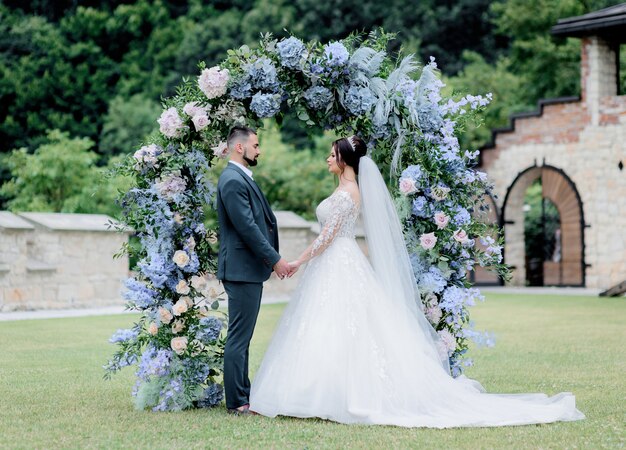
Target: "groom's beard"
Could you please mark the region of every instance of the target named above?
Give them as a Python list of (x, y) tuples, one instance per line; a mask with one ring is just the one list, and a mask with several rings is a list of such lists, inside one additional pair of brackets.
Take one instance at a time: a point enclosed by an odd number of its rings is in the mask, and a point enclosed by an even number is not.
[(252, 167), (257, 165), (258, 162), (256, 158), (252, 159), (247, 156), (247, 151), (245, 151), (243, 157), (243, 158), (248, 164), (248, 165)]

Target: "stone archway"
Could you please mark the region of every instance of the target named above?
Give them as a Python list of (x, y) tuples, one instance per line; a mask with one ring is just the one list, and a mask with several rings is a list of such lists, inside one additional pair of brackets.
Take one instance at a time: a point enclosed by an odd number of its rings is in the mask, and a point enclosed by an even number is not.
[(524, 236), (524, 200), (526, 192), (533, 183), (540, 179), (543, 199), (548, 199), (556, 206), (560, 220), (557, 237), (559, 254), (553, 258), (542, 259), (542, 285), (561, 286), (585, 286), (584, 237), (584, 218), (582, 202), (574, 183), (562, 170), (552, 166), (531, 166), (519, 173), (507, 190), (502, 209), (502, 221), (505, 239), (505, 262), (514, 267), (512, 284), (523, 286), (528, 278), (526, 263), (526, 256)]

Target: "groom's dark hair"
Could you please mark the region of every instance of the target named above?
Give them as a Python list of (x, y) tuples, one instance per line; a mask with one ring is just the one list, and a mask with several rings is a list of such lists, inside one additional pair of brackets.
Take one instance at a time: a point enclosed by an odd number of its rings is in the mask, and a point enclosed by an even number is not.
[(251, 128), (244, 126), (238, 126), (233, 127), (230, 131), (227, 140), (227, 145), (228, 149), (232, 150), (235, 144), (244, 140), (247, 140), (251, 135), (256, 134), (256, 131)]

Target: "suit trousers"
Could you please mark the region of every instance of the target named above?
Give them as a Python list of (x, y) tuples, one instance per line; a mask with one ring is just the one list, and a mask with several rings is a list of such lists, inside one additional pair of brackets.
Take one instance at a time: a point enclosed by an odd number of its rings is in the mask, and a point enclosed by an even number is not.
[(260, 307), (263, 287), (263, 283), (232, 282), (224, 280), (223, 284), (228, 297), (228, 303), (229, 321), (227, 337), (224, 353), (224, 383), (227, 409), (234, 409), (249, 403), (250, 389), (251, 383), (248, 375), (249, 355), (249, 347), (256, 323)]

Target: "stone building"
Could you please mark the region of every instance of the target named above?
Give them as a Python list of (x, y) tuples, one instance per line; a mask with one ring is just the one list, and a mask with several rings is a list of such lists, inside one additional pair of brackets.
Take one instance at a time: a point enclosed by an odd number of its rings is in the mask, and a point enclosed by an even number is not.
[(128, 257), (113, 259), (114, 255), (129, 238), (126, 234), (112, 231), (107, 226), (109, 216), (99, 215), (46, 213), (22, 213), (18, 215), (3, 211), (0, 214), (0, 311), (87, 307), (123, 304), (120, 293), (123, 281), (128, 275)]
[[(626, 280), (626, 142), (626, 96), (619, 93), (619, 45), (626, 42), (626, 3), (581, 16), (561, 20), (552, 29), (552, 35), (581, 38), (581, 96), (541, 100), (535, 112), (512, 115), (509, 127), (493, 131), (493, 141), (481, 150), (480, 165), (494, 183), (497, 196), (493, 218), (503, 226), (505, 241), (504, 260), (514, 267), (512, 284), (522, 286), (529, 283), (533, 270), (539, 270), (539, 285), (579, 286), (606, 289)], [(525, 195), (532, 184), (540, 182), (543, 199), (558, 211), (554, 233), (550, 236), (554, 249), (533, 268), (526, 254), (524, 236)]]

